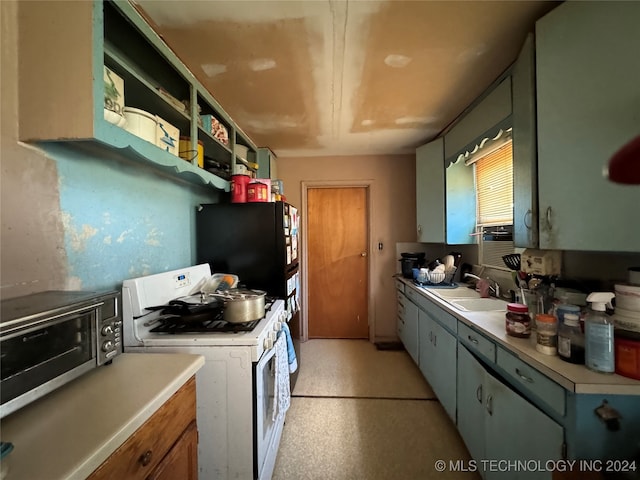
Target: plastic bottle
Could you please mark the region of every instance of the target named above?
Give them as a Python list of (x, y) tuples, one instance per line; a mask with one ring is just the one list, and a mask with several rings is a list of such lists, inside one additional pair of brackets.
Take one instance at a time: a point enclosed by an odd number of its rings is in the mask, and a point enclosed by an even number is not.
[(580, 364), (585, 364), (585, 339), (580, 326), (578, 315), (573, 313), (565, 313), (564, 318), (564, 323), (560, 324), (558, 335), (558, 354), (561, 359), (571, 363)]
[(614, 327), (612, 319), (606, 315), (606, 305), (612, 308), (611, 301), (616, 295), (611, 292), (593, 292), (587, 298), (587, 302), (591, 302), (591, 307), (585, 319), (585, 341), (586, 350), (585, 352), (587, 368), (600, 373), (613, 373), (615, 369), (614, 346)]

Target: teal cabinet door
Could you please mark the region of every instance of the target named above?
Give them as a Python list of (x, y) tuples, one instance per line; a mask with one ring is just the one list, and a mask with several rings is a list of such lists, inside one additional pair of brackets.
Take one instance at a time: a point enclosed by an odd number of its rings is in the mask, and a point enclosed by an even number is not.
[[(503, 383), (488, 374), (485, 384), (487, 392), (485, 407), (487, 417), (486, 428), (486, 458), (491, 460), (524, 461), (539, 461), (540, 466), (549, 461), (562, 459), (563, 431), (562, 427)], [(497, 468), (486, 471), (486, 478), (490, 480), (496, 479), (521, 480), (552, 480), (552, 472), (525, 468), (523, 472), (516, 468)]]
[(461, 343), (458, 347), (457, 374), (457, 424), (458, 430), (472, 458), (478, 460), (486, 458), (485, 451), (485, 440), (486, 436), (484, 400), (486, 395), (485, 378), (485, 369)]
[(432, 382), (434, 369), (433, 364), (434, 351), (433, 350), (433, 321), (427, 313), (420, 309), (418, 311), (419, 355), (419, 367), (424, 377), (434, 390), (436, 394), (434, 386)]
[(564, 437), (563, 428), (535, 406), (515, 392), (508, 386), (492, 376), (485, 368), (463, 345), (458, 346), (457, 388), (457, 427), (471, 455), (477, 462), (480, 473), (486, 479), (507, 479), (511, 480), (528, 479), (552, 479), (551, 472), (541, 471), (520, 471), (515, 467), (509, 467), (506, 462), (525, 461), (539, 461), (543, 466), (547, 460), (561, 460)]
[(538, 248), (537, 173), (537, 140), (536, 117), (535, 78), (535, 42), (533, 34), (529, 34), (513, 67), (511, 76), (512, 80), (513, 161), (514, 207), (514, 246), (519, 247)]
[(445, 243), (445, 184), (444, 161), (444, 138), (439, 138), (416, 149), (416, 203), (417, 225), (417, 241), (427, 243)]
[(640, 201), (640, 189), (610, 182), (602, 174), (610, 156), (640, 132), (640, 30), (637, 25), (640, 14), (640, 2), (564, 2), (536, 23), (536, 66), (540, 248), (552, 249), (631, 252), (640, 252), (640, 223), (636, 206)]
[(417, 365), (419, 362), (418, 337), (418, 312), (419, 310), (417, 306), (407, 299), (405, 303), (404, 330), (402, 341), (407, 351)]
[(476, 198), (474, 168), (466, 165), (462, 159), (457, 162), (450, 164), (446, 169), (446, 241), (449, 245), (472, 244), (476, 243), (476, 238), (473, 234), (476, 227)]
[(455, 421), (456, 415), (456, 362), (457, 340), (455, 336), (450, 333), (429, 313), (419, 309), (419, 347), (420, 351), (419, 360), (419, 367), (425, 378), (432, 388), (438, 399), (451, 419)]
[(433, 333), (432, 379), (431, 384), (441, 404), (451, 419), (455, 422), (456, 416), (456, 384), (457, 342), (456, 337), (444, 329), (438, 322), (434, 321), (432, 324)]

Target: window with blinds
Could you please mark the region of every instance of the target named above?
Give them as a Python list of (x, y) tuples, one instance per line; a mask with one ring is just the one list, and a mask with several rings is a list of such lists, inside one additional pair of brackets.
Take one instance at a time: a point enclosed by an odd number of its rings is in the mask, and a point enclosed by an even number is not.
[(493, 151), (479, 158), (475, 163), (475, 168), (477, 200), (477, 226), (509, 224), (513, 224), (513, 177), (512, 140)]
[[(477, 219), (478, 233), (488, 226), (505, 225), (511, 225), (513, 221), (513, 172), (512, 141), (510, 140), (474, 161), (477, 201)], [(479, 244), (479, 260), (480, 264), (492, 267), (506, 268), (502, 256), (514, 253), (514, 244), (511, 236), (503, 241), (495, 241), (501, 238), (486, 240), (483, 235)]]

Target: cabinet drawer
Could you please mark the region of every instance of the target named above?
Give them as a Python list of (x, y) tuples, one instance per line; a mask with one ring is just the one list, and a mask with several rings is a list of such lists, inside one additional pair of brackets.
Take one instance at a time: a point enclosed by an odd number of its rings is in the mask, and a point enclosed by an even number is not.
[(435, 319), (439, 323), (448, 330), (454, 334), (458, 333), (457, 332), (457, 324), (458, 322), (456, 318), (425, 297), (421, 297), (421, 307)]
[(537, 370), (502, 348), (498, 348), (497, 355), (497, 364), (507, 375), (509, 380), (515, 387), (535, 395), (560, 415), (564, 417), (565, 409), (565, 389), (541, 373)]
[(395, 288), (400, 292), (404, 293), (405, 291), (405, 284), (401, 281), (396, 279), (395, 282)]
[(196, 417), (196, 388), (195, 377), (193, 377), (182, 387), (161, 407), (90, 476), (88, 480), (107, 479), (125, 479), (134, 480), (147, 478), (169, 451), (180, 436)]
[(441, 324), (451, 332), (455, 334), (457, 331), (457, 319), (431, 301), (421, 294), (410, 288), (407, 288), (405, 294), (409, 299)]
[(496, 347), (494, 343), (462, 322), (458, 322), (458, 336), (461, 342), (472, 351), (491, 363), (495, 363), (496, 359)]
[(405, 312), (406, 308), (405, 303), (407, 300), (405, 296), (401, 293), (396, 291), (397, 295), (397, 311), (398, 317), (404, 319), (405, 317)]

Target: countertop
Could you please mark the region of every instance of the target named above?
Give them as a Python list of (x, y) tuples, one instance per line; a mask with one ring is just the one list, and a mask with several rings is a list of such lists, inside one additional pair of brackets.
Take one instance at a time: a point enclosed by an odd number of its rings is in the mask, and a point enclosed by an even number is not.
[(13, 443), (15, 448), (8, 457), (9, 471), (7, 480), (35, 480), (84, 479), (100, 465), (160, 407), (205, 364), (201, 355), (179, 354), (126, 353), (114, 358), (111, 365), (99, 367), (2, 419), (0, 424), (2, 441)]
[[(615, 374), (604, 374), (591, 371), (583, 365), (576, 365), (563, 361), (559, 357), (542, 354), (536, 350), (536, 343), (535, 334), (527, 339), (513, 337), (506, 334), (505, 327), (505, 311), (491, 311), (475, 312), (458, 310), (445, 300), (433, 293), (430, 289), (416, 285), (412, 280), (399, 277), (395, 278), (404, 283), (406, 288), (412, 288), (464, 323), (474, 328), (530, 365), (571, 392), (578, 394), (607, 394), (640, 395), (640, 381)], [(461, 286), (457, 288), (468, 288)]]

